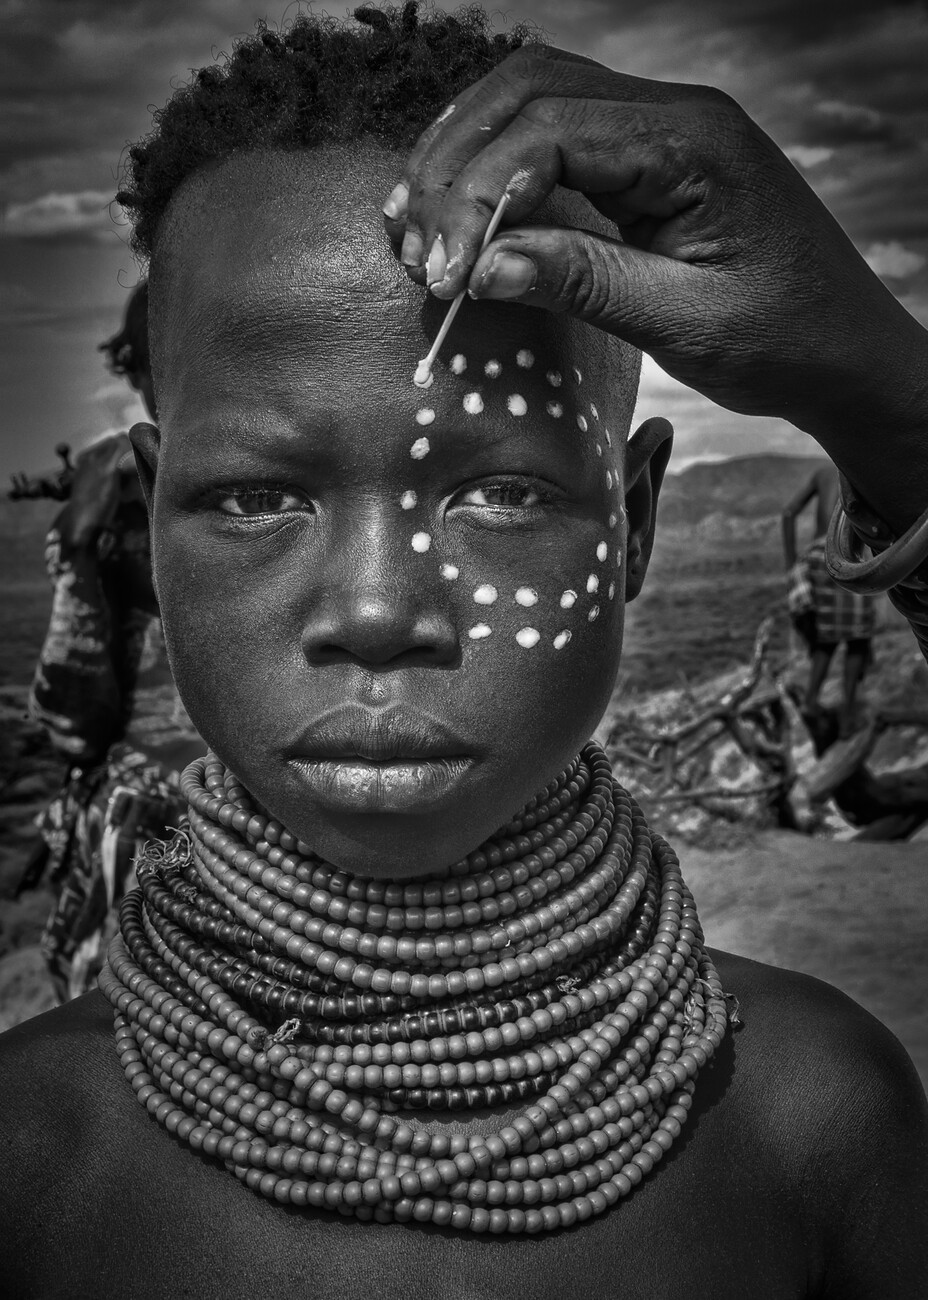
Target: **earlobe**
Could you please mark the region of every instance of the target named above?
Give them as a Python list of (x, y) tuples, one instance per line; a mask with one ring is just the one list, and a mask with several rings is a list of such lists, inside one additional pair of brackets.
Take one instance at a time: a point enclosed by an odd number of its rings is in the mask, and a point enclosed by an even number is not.
[(627, 442), (625, 457), (625, 501), (628, 523), (626, 566), (626, 603), (634, 599), (642, 588), (652, 550), (657, 513), (657, 500), (673, 446), (673, 428), (666, 419), (655, 417), (644, 422)]
[(149, 516), (151, 518), (155, 482), (160, 445), (160, 433), (156, 426), (146, 422), (139, 422), (130, 428), (129, 437), (133, 448), (137, 470), (145, 498)]

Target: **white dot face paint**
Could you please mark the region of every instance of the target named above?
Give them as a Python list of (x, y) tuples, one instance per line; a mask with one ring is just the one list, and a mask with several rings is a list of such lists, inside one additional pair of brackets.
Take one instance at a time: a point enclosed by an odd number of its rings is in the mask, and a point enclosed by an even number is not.
[(613, 513), (609, 515), (608, 525), (610, 529), (614, 529), (617, 524), (617, 515)]
[(548, 414), (557, 419), (563, 415), (563, 408), (561, 404), (557, 402), (551, 401), (546, 404), (546, 409)]
[(507, 400), (507, 405), (511, 414), (515, 416), (524, 416), (527, 412), (528, 408), (526, 400), (520, 394), (511, 394)]
[(561, 608), (566, 609), (572, 608), (576, 602), (577, 598), (577, 593), (569, 589), (564, 591), (560, 598), (559, 604)]
[(452, 564), (446, 563), (441, 566), (440, 572), (442, 577), (450, 581), (457, 579), (459, 575), (459, 571), (458, 567)]
[(577, 367), (573, 367), (573, 371), (572, 371), (575, 382), (579, 385), (582, 381), (582, 376), (581, 372)]
[(613, 484), (613, 479), (611, 471), (607, 470), (605, 474), (605, 478), (606, 484), (607, 489), (611, 489)]
[(526, 627), (519, 630), (516, 634), (516, 640), (518, 644), (524, 648), (533, 648), (540, 641), (540, 633), (536, 628)]
[(592, 416), (594, 420), (598, 421), (600, 419), (597, 407), (592, 403), (590, 403), (590, 411)]
[(411, 510), (417, 505), (417, 496), (414, 491), (408, 490), (402, 495), (400, 503), (403, 510)]
[(604, 432), (605, 432), (605, 437), (607, 446), (611, 447), (612, 443), (611, 436), (607, 428)]
[(467, 368), (467, 364), (466, 357), (462, 354), (456, 354), (451, 358), (450, 366), (452, 373), (459, 376), (464, 373)]
[(599, 586), (599, 578), (594, 574), (590, 574), (587, 580), (586, 589), (589, 594), (595, 593)]
[(474, 603), (485, 605), (491, 605), (498, 599), (498, 592), (496, 588), (489, 584), (483, 584), (475, 589), (473, 596)]
[(414, 375), (413, 381), (416, 386), (422, 389), (427, 389), (434, 383), (434, 376), (432, 372), (431, 366), (427, 360), (423, 359), (418, 362)]
[(535, 359), (534, 355), (529, 349), (522, 349), (517, 352), (516, 358), (516, 362), (519, 367), (527, 369), (533, 367)]
[(607, 555), (607, 545), (605, 541), (601, 541), (597, 546), (596, 551), (597, 560), (601, 563), (606, 561)]
[(497, 378), (501, 373), (502, 367), (499, 361), (495, 360), (490, 360), (485, 364), (484, 369), (485, 374), (491, 378)]
[(596, 451), (598, 456), (602, 458), (603, 452), (602, 447), (600, 443), (596, 443)]
[(526, 587), (520, 587), (515, 593), (515, 600), (518, 605), (525, 607), (531, 607), (538, 603), (538, 595), (532, 588)]
[(483, 400), (480, 394), (476, 392), (472, 392), (465, 395), (463, 402), (463, 407), (466, 412), (471, 415), (477, 415), (483, 412), (484, 408)]
[(430, 448), (429, 440), (425, 437), (421, 437), (414, 442), (410, 449), (410, 454), (413, 459), (420, 460), (429, 454)]
[(485, 639), (491, 635), (492, 630), (487, 624), (477, 624), (469, 629), (468, 636), (474, 640)]
[(421, 426), (427, 426), (434, 422), (436, 417), (434, 409), (428, 408), (422, 408), (416, 414), (416, 422)]
[(589, 622), (595, 621), (598, 617), (601, 608), (597, 605), (594, 605), (590, 610), (587, 616)]
[(586, 432), (588, 429), (588, 423), (586, 419), (583, 415), (578, 415), (576, 418), (577, 425), (582, 432)]
[(563, 381), (560, 372), (552, 370), (547, 372), (546, 377), (549, 384), (554, 387), (560, 387)]
[(418, 532), (413, 535), (411, 542), (412, 548), (418, 553), (423, 554), (428, 551), (431, 545), (431, 538), (429, 534), (425, 532)]
[(609, 600), (614, 599), (616, 588), (615, 582), (611, 582), (609, 586), (608, 591), (608, 596)]
[(570, 640), (572, 635), (570, 631), (565, 629), (555, 636), (553, 640), (553, 646), (557, 651), (565, 647)]

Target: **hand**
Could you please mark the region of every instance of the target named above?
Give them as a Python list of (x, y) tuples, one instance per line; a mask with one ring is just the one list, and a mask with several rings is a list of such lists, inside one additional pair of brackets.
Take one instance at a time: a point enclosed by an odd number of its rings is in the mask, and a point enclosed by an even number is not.
[[(553, 48), (525, 47), (456, 99), (454, 108), (422, 135), (385, 210), (389, 236), (413, 277), (446, 300), (466, 286), (477, 298), (504, 298), (574, 315), (649, 352), (671, 374), (723, 405), (743, 413), (781, 416), (814, 434), (851, 476), (867, 462), (875, 417), (887, 424), (884, 394), (902, 389), (913, 407), (928, 413), (925, 335), (868, 267), (839, 226), (778, 148), (728, 96), (706, 87), (658, 83), (634, 78)], [(580, 229), (525, 223), (557, 184), (584, 194), (625, 241)], [(488, 218), (508, 184), (511, 194), (504, 231), (477, 257)], [(847, 455), (834, 450), (842, 437)]]
[(82, 453), (77, 460), (69, 501), (59, 518), (59, 528), (63, 544), (75, 548), (84, 547), (95, 541), (101, 531), (112, 525), (122, 494), (120, 461), (132, 450), (125, 434), (116, 434), (99, 440)]

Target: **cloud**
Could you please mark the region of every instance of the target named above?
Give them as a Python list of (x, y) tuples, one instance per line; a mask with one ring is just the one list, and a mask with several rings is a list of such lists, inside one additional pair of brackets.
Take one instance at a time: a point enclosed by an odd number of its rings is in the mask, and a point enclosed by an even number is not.
[(915, 251), (907, 248), (896, 239), (884, 243), (874, 242), (862, 253), (869, 266), (882, 278), (906, 279), (917, 273), (926, 263), (926, 257)]
[(785, 147), (784, 151), (787, 157), (803, 170), (808, 170), (816, 167), (828, 161), (834, 156), (835, 149), (825, 146), (809, 146), (797, 144)]
[(54, 191), (31, 200), (9, 204), (0, 223), (0, 233), (7, 237), (38, 239), (65, 235), (110, 233), (115, 228), (110, 208), (112, 191), (85, 190), (70, 193)]

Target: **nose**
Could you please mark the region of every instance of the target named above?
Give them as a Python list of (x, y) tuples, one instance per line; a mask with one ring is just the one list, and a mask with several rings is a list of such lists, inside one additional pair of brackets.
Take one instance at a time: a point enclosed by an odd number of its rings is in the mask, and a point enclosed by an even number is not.
[(378, 666), (411, 666), (415, 664), (449, 664), (459, 656), (459, 642), (448, 595), (439, 584), (438, 565), (430, 557), (414, 553), (407, 540), (404, 548), (378, 532), (366, 531), (364, 538), (334, 558), (322, 583), (323, 593), (313, 604), (303, 634), (303, 652), (310, 666), (346, 661)]

